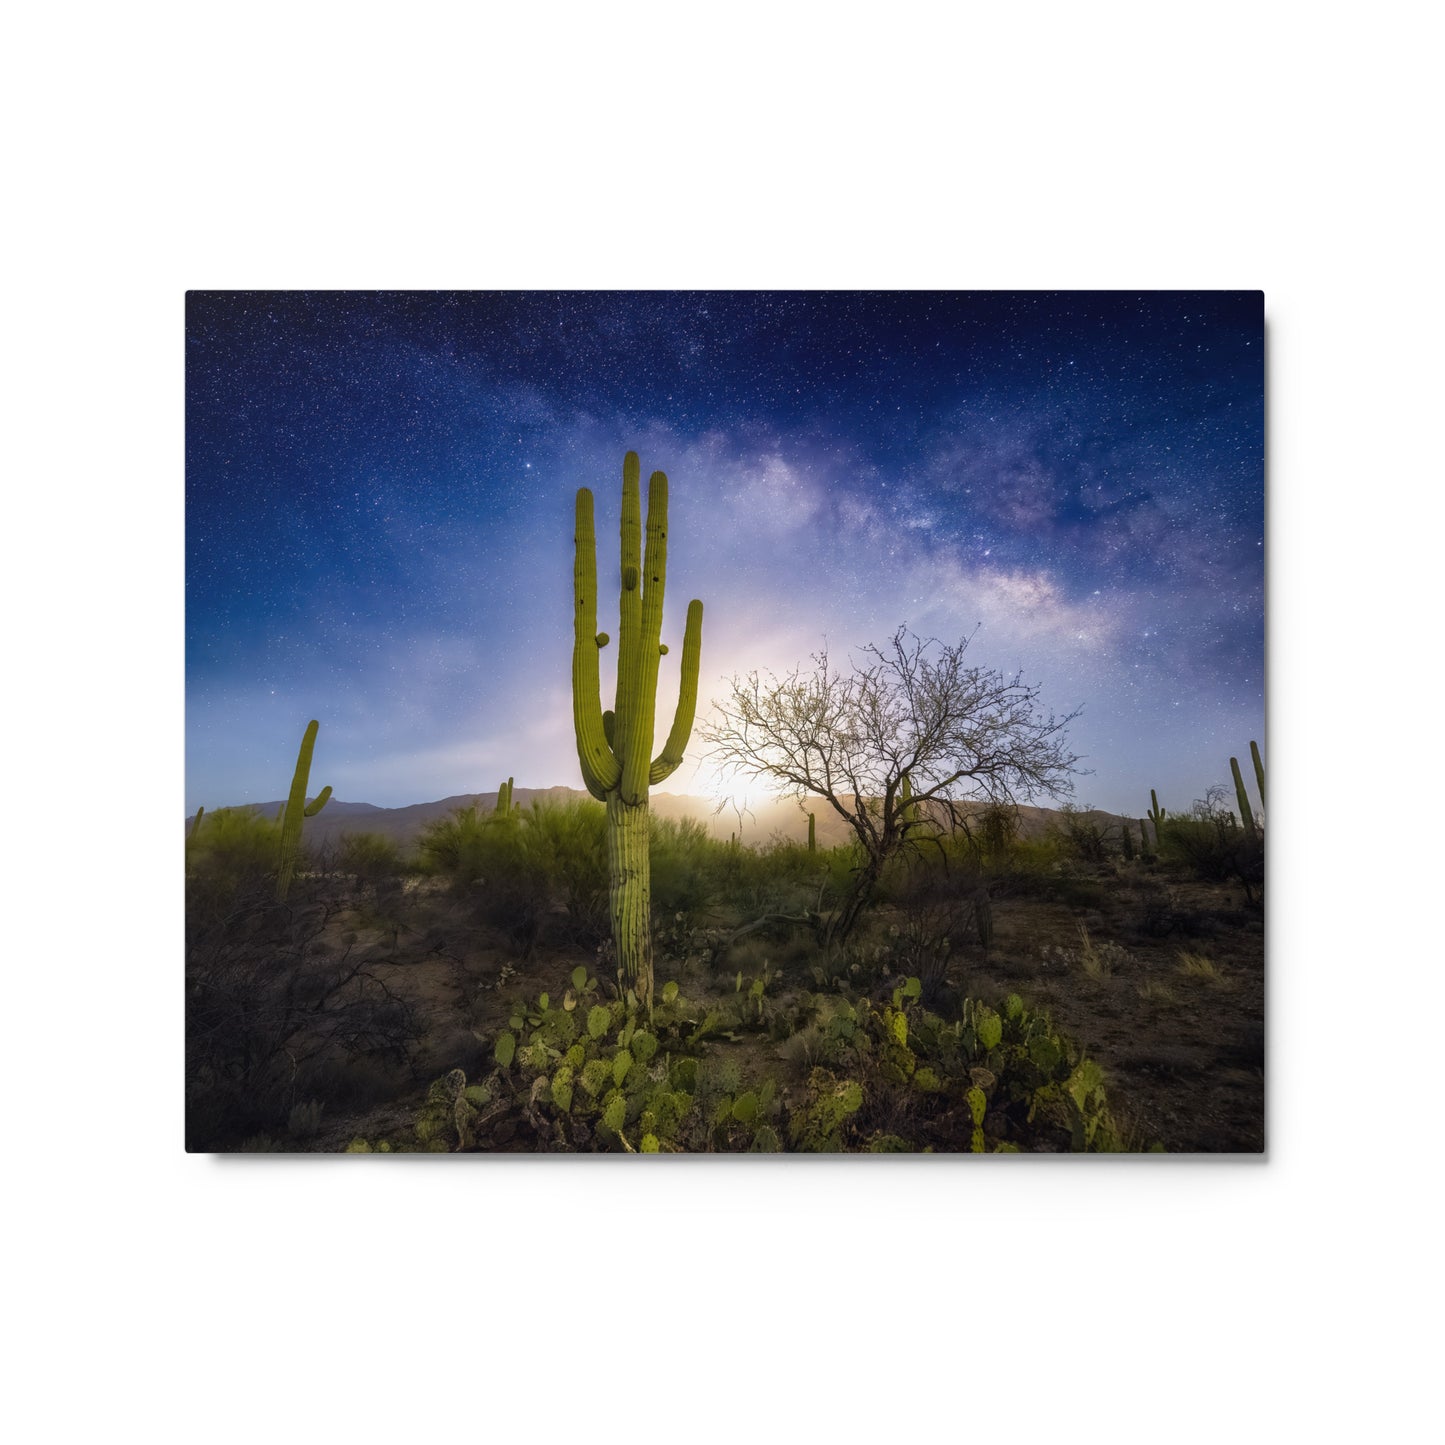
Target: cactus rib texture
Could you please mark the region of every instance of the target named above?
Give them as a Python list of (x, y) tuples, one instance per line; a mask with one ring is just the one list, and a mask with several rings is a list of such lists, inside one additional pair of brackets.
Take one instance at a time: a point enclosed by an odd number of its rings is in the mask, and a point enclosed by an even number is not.
[(294, 873), (301, 835), (303, 818), (316, 816), (331, 798), (332, 788), (327, 785), (309, 806), (305, 801), (313, 752), (320, 722), (311, 720), (303, 736), (289, 795), (281, 814), (281, 834), (276, 896), (279, 902), (286, 899)]
[(668, 481), (660, 470), (650, 477), (644, 547), (639, 458), (631, 451), (624, 458), (620, 538), (622, 581), (616, 691), (614, 709), (602, 710), (599, 653), (610, 639), (597, 631), (597, 576), (593, 496), (586, 487), (577, 491), (574, 564), (573, 710), (579, 762), (587, 791), (607, 805), (611, 917), (620, 975), (650, 1010), (652, 997), (648, 804), (649, 787), (664, 780), (680, 765), (695, 719), (703, 603), (694, 599), (688, 606), (682, 654), (682, 676), (675, 718), (663, 749), (653, 758), (657, 682), (661, 657), (668, 651), (661, 641), (667, 555)]

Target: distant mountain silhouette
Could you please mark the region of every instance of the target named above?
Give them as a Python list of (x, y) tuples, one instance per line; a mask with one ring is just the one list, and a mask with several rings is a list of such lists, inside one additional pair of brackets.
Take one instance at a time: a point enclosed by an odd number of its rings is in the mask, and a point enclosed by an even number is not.
[[(342, 834), (367, 832), (384, 835), (403, 845), (414, 843), (426, 824), (475, 803), (485, 813), (495, 810), (498, 795), (495, 790), (486, 793), (455, 795), (437, 801), (386, 809), (367, 803), (341, 801), (333, 797), (322, 812), (304, 823), (304, 837), (312, 847), (335, 843)], [(789, 841), (806, 842), (807, 814), (792, 800), (762, 802), (741, 817), (741, 840), (747, 846), (758, 846), (776, 835)], [(655, 816), (672, 819), (692, 818), (704, 825), (711, 836), (724, 840), (739, 832), (739, 815), (726, 804), (719, 812), (716, 799), (654, 791), (649, 798)], [(816, 816), (817, 842), (823, 848), (850, 842), (853, 831), (831, 807), (815, 798), (810, 805)], [(561, 786), (533, 789), (515, 787), (512, 800), (528, 809), (533, 801), (559, 801), (588, 798), (585, 790)], [(1019, 808), (1022, 837), (1031, 838), (1044, 834), (1057, 810), (1024, 806)], [(274, 817), (285, 800), (252, 805), (261, 815)], [(1094, 810), (1091, 815), (1104, 823), (1121, 821), (1118, 816)]]

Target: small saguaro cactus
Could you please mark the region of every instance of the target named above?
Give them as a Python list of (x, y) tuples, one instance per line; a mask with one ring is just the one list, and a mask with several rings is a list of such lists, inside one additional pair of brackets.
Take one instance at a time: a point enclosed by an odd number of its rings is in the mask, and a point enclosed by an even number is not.
[(908, 773), (904, 772), (901, 777), (899, 795), (899, 820), (905, 827), (919, 821), (917, 809), (912, 800), (912, 793), (911, 780)]
[(1147, 861), (1153, 857), (1147, 824), (1144, 819), (1138, 819), (1141, 832), (1141, 856)]
[(1245, 833), (1251, 838), (1257, 837), (1257, 829), (1237, 758), (1231, 756), (1230, 764), (1243, 826)]
[(1262, 808), (1266, 807), (1264, 767), (1257, 742), (1251, 740), (1250, 749)]
[(1148, 815), (1154, 826), (1155, 843), (1156, 847), (1162, 842), (1162, 824), (1165, 820), (1167, 815), (1165, 810), (1159, 807), (1155, 790), (1151, 789), (1151, 807)]
[(681, 662), (681, 682), (673, 726), (659, 755), (653, 757), (657, 681), (661, 657), (669, 650), (660, 640), (667, 561), (668, 483), (664, 472), (653, 472), (649, 483), (645, 552), (640, 501), (640, 463), (636, 452), (627, 452), (623, 466), (620, 621), (615, 707), (603, 712), (600, 691), (600, 653), (610, 638), (597, 630), (597, 584), (593, 497), (587, 487), (577, 491), (574, 566), (573, 706), (579, 762), (587, 791), (606, 804), (611, 920), (620, 980), (651, 1012), (653, 983), (650, 907), (649, 788), (667, 778), (681, 763), (695, 717), (703, 604), (694, 598), (688, 605)]
[(808, 819), (808, 841), (807, 845), (809, 853), (816, 852), (816, 818), (815, 813), (810, 811), (807, 815)]
[(282, 809), (280, 851), (276, 896), (279, 902), (286, 899), (295, 868), (304, 817), (313, 817), (322, 810), (331, 797), (332, 789), (328, 784), (310, 804), (306, 804), (306, 793), (313, 752), (320, 722), (311, 720), (304, 733), (288, 798)]
[(189, 841), (194, 840), (198, 834), (205, 811), (203, 804), (198, 809), (187, 837)]
[(509, 776), (505, 782), (499, 787), (497, 802), (495, 810), (496, 815), (504, 817), (509, 816), (512, 810), (513, 778)]
[(990, 948), (993, 936), (993, 919), (990, 896), (986, 887), (980, 887), (975, 895), (974, 904), (974, 918), (979, 945), (986, 951)]

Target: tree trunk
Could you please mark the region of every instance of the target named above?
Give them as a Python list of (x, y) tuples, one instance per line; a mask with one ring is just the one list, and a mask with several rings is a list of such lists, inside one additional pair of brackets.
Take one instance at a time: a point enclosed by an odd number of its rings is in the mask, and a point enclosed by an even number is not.
[(863, 911), (871, 899), (876, 884), (882, 872), (882, 860), (871, 856), (860, 871), (838, 916), (829, 930), (828, 941), (830, 945), (845, 943), (856, 926)]
[(633, 990), (641, 1004), (651, 1013), (653, 994), (653, 964), (650, 925), (649, 809), (647, 799), (629, 806), (615, 790), (607, 796), (607, 833), (610, 886), (610, 915), (621, 986)]

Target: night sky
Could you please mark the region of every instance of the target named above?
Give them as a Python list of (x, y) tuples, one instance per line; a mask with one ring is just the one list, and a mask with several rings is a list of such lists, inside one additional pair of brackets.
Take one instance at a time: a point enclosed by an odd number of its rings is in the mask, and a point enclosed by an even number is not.
[[(628, 448), (671, 479), (671, 516), (658, 743), (671, 720), (687, 600), (705, 602), (699, 718), (729, 673), (803, 663), (825, 638), (836, 661), (904, 625), (951, 641), (975, 630), (971, 659), (1036, 682), (1053, 711), (1084, 710), (1069, 735), (1086, 768), (1075, 800), (1140, 816), (1153, 786), (1168, 809), (1185, 809), (1264, 733), (1263, 303), (1261, 293), (271, 293), (190, 293), (187, 311), (187, 811), (284, 797), (307, 719), (321, 720), (310, 791), (330, 783), (339, 799), (396, 806), (493, 789), (510, 773), (520, 787), (581, 786), (570, 719), (571, 557), (575, 488), (596, 494), (601, 628), (615, 634), (621, 461)], [(711, 793), (717, 785), (696, 741), (666, 791)]]

